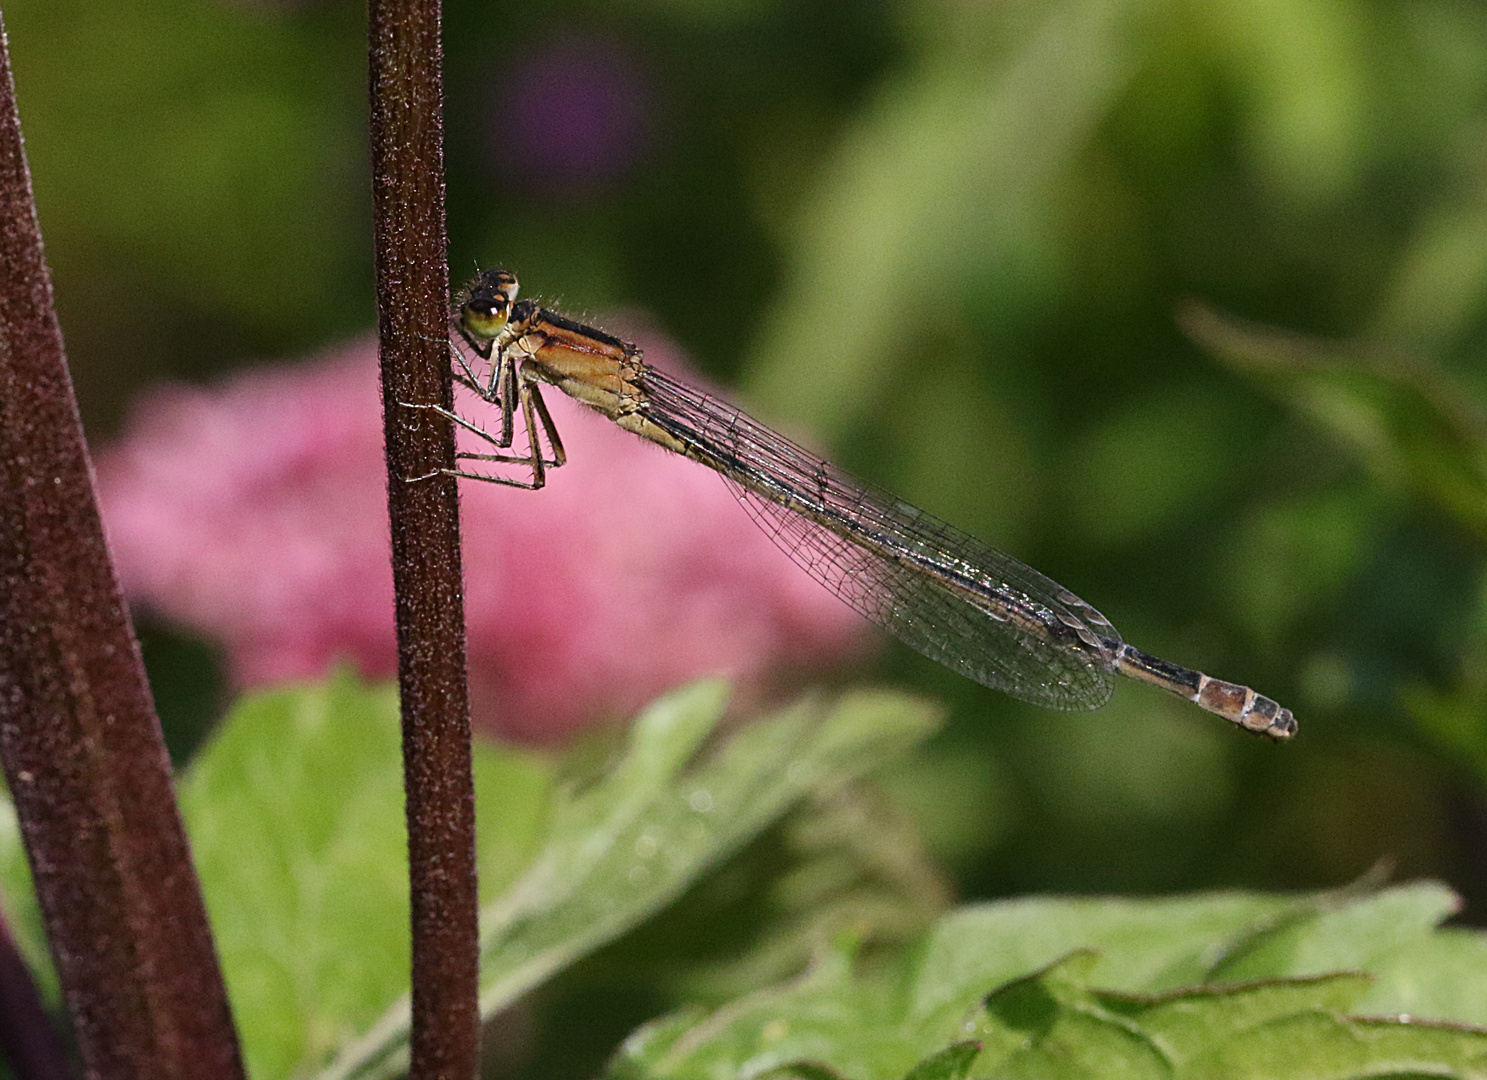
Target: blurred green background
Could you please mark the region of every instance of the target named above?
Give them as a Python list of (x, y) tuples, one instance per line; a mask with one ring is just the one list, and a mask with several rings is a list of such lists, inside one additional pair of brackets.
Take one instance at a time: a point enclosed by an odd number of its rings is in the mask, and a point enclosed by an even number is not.
[[(631, 4), (450, 1), (446, 16), (449, 224), (456, 281), (477, 263), (518, 268), (527, 291), (578, 315), (640, 307), (761, 418), (829, 446), (837, 462), (1014, 553), (1091, 601), (1141, 648), (1256, 687), (1295, 709), (1302, 731), (1292, 747), (1263, 745), (1175, 700), (1129, 685), (1096, 714), (1048, 714), (969, 683), (894, 645), (872, 677), (924, 690), (952, 708), (946, 732), (889, 780), (964, 896), (1339, 885), (1390, 859), (1397, 877), (1440, 876), (1468, 897), (1467, 919), (1487, 923), (1487, 628), (1482, 571), (1487, 529), (1487, 379), (1487, 7), (1462, 0), (1008, 0), (648, 0)], [(93, 439), (108, 439), (135, 393), (161, 378), (205, 381), (242, 365), (304, 355), (374, 326), (365, 127), (365, 12), (361, 2), (11, 0), (4, 8), (39, 207), (84, 417)], [(161, 627), (146, 628), (146, 650), (164, 712), (184, 730), (221, 706), (204, 680), (211, 653)]]

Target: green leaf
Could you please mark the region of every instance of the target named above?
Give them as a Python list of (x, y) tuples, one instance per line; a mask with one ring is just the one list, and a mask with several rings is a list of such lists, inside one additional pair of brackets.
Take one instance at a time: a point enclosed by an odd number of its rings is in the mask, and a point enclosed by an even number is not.
[(1419, 681), (1403, 687), (1400, 696), (1401, 703), (1423, 732), (1458, 759), (1474, 769), (1480, 781), (1487, 782), (1487, 588), (1479, 581), (1465, 637), (1460, 646), (1456, 661), (1457, 675), (1445, 688)]
[(1099, 948), (1086, 959), (1100, 985), (1135, 990), (1169, 988), (1199, 978), (1230, 940), (1267, 925), (1305, 900), (1235, 894), (1156, 901), (1051, 898), (965, 906), (942, 919), (918, 947), (892, 964), (854, 976), (850, 947), (843, 946), (822, 956), (802, 978), (731, 1004), (686, 1029), (669, 1019), (636, 1033), (616, 1060), (616, 1075), (712, 1078), (758, 1073), (796, 1061), (815, 1061), (859, 1080), (896, 1080), (923, 1059), (967, 1037), (966, 1020), (988, 994), (1081, 949)]
[(977, 1027), (987, 1046), (979, 1072), (1005, 1078), (1169, 1078), (1173, 1080), (1314, 1080), (1319, 1077), (1487, 1076), (1487, 1031), (1346, 1016), (1342, 1013), (1368, 991), (1369, 977), (1355, 973), (1223, 987), (1202, 987), (1146, 998), (1089, 990), (1080, 983), (1084, 957), (1078, 956), (1000, 990), (987, 1001), (985, 1018)]
[(1005, 986), (988, 998), (980, 1022), (970, 1021), (987, 1046), (982, 1067), (998, 1077), (1056, 1077), (1094, 1075), (1116, 1078), (1166, 1077), (1172, 1075), (1172, 1064), (1164, 1048), (1138, 1025), (1119, 1014), (1102, 1009), (1082, 983), (1098, 964), (1091, 953), (1076, 953), (1045, 970)]
[(905, 1080), (964, 1080), (981, 1051), (981, 1043), (974, 1041), (964, 1041), (952, 1045), (920, 1062), (906, 1075)]
[(846, 1080), (841, 1075), (829, 1067), (813, 1062), (795, 1062), (765, 1074), (768, 1080)]
[[(703, 682), (666, 696), (647, 709), (633, 725), (623, 757), (605, 777), (584, 790), (569, 793), (555, 812), (548, 840), (518, 882), (482, 914), (482, 1012), (489, 1017), (555, 973), (625, 931), (676, 898), (701, 873), (735, 851), (807, 794), (831, 789), (908, 748), (935, 728), (938, 714), (930, 707), (895, 694), (858, 691), (834, 701), (811, 696), (776, 715), (739, 727), (710, 753), (697, 753), (720, 718), (726, 703), (726, 687), (719, 682)], [(404, 1002), (385, 1014), (365, 1037), (349, 1047), (323, 1075), (327, 1077), (397, 1076), (406, 1063), (407, 1011)]]
[(1473, 406), (1473, 396), (1455, 384), (1446, 372), (1420, 358), (1408, 358), (1358, 344), (1306, 337), (1225, 317), (1195, 304), (1182, 312), (1181, 321), (1188, 334), (1232, 367), (1270, 388), (1275, 394), (1357, 451), (1379, 479), (1435, 504), (1479, 537), (1487, 537), (1487, 416)]
[[(250, 1072), (258, 1078), (284, 1076), (334, 1050), (349, 1032), (365, 1027), (406, 990), (409, 969), (406, 846), (397, 694), (390, 685), (367, 686), (345, 673), (319, 685), (246, 697), (224, 721), (180, 784), (180, 798)], [(496, 888), (520, 869), (537, 841), (551, 783), (551, 768), (534, 756), (481, 743), (475, 749), (475, 769), (482, 889)]]
[(575, 977), (587, 984), (603, 984), (611, 994), (626, 985), (645, 986), (673, 999), (713, 1006), (799, 973), (820, 943), (844, 928), (876, 949), (918, 940), (951, 905), (950, 885), (924, 852), (912, 820), (871, 781), (858, 781), (833, 791), (813, 794), (719, 869), (698, 881), (678, 903), (593, 957)]
[[(977, 1075), (1045, 1077), (1188, 1076), (1220, 1059), (1240, 1068), (1247, 1054), (1267, 1061), (1270, 1026), (1295, 1016), (1342, 1016), (1348, 1009), (1398, 998), (1412, 976), (1429, 977), (1423, 970), (1398, 967), (1455, 907), (1455, 897), (1439, 886), (1425, 883), (1368, 894), (1356, 890), (1298, 897), (1225, 894), (1148, 901), (1048, 898), (969, 906), (945, 916), (917, 947), (890, 960), (857, 964), (849, 941), (822, 955), (802, 977), (703, 1014), (693, 1010), (644, 1027), (628, 1040), (610, 1069), (616, 1079), (717, 1080), (796, 1068), (804, 1063), (855, 1080), (893, 1080), (955, 1045), (978, 1040)], [(1487, 939), (1474, 933), (1456, 984), (1431, 999), (1444, 1006), (1472, 992), (1466, 969), (1487, 947)], [(1286, 1076), (1333, 1075), (1314, 1062)], [(1305, 975), (1235, 983), (1239, 975)], [(1366, 1034), (1381, 1046), (1395, 1036)]]
[(1306, 899), (1241, 893), (1220, 893), (1158, 900), (1132, 900), (1116, 898), (1033, 898), (967, 906), (942, 919), (926, 942), (914, 1007), (918, 1016), (954, 1015), (996, 986), (1042, 968), (1076, 949), (1098, 950), (1094, 979), (1102, 987), (1134, 991), (1162, 991), (1203, 980), (1214, 957), (1222, 954), (1230, 942), (1306, 904)]
[(716, 1080), (757, 1075), (803, 1063), (814, 1063), (850, 1077), (882, 1077), (897, 1080), (925, 1057), (942, 1049), (950, 1040), (917, 1042), (905, 1037), (904, 1025), (896, 1019), (902, 1004), (890, 977), (853, 979), (854, 943), (844, 940), (819, 956), (799, 979), (749, 996), (684, 1026), (671, 1017), (642, 1028), (624, 1044), (611, 1069), (615, 1077), (671, 1077)]
[(0, 800), (0, 903), (3, 907), (6, 930), (10, 933), (33, 975), (44, 1001), (53, 1002), (60, 1000), (60, 986), (52, 960), (45, 930), (19, 828), (16, 812), (7, 792), (6, 798)]
[(1209, 980), (1226, 982), (1285, 976), (1304, 976), (1342, 970), (1375, 970), (1422, 942), (1441, 921), (1459, 911), (1460, 901), (1449, 889), (1434, 882), (1421, 882), (1361, 897), (1344, 892), (1319, 896), (1312, 905), (1297, 908), (1271, 926), (1261, 928), (1245, 940), (1237, 942), (1208, 973)]
[(1244, 1036), (1221, 1044), (1182, 1072), (1183, 1080), (1304, 1080), (1368, 1078), (1454, 1077), (1479, 1079), (1487, 1076), (1487, 1032), (1456, 1027), (1345, 1017), (1320, 1010), (1296, 1013), (1249, 1030)]
[(1097, 991), (1094, 996), (1107, 1012), (1127, 1017), (1160, 1044), (1173, 1063), (1182, 1064), (1211, 1051), (1214, 1046), (1237, 1037), (1259, 1025), (1300, 1012), (1321, 1010), (1340, 1014), (1354, 1007), (1370, 990), (1373, 980), (1366, 974), (1349, 972), (1294, 980), (1270, 980), (1238, 986), (1188, 988), (1156, 996), (1120, 995)]
[[(1005, 307), (1030, 312), (1046, 301), (1060, 256), (1047, 192), (1067, 170), (1143, 58), (1139, 21), (1163, 5), (1138, 0), (1065, 0), (1048, 5), (972, 5), (956, 9), (953, 30), (940, 29), (933, 44), (871, 103), (821, 172), (815, 191), (794, 220), (803, 226), (788, 238), (795, 270), (793, 285), (769, 314), (752, 351), (750, 396), (777, 417), (810, 422), (814, 430), (835, 436), (862, 417), (905, 361), (917, 355), (947, 304), (947, 284), (973, 278)], [(900, 317), (905, 309), (920, 312), (913, 322)]]
[(1391, 961), (1379, 967), (1377, 982), (1357, 1010), (1370, 1015), (1401, 1015), (1447, 1020), (1487, 1027), (1487, 936), (1476, 930), (1447, 927), (1411, 943)]

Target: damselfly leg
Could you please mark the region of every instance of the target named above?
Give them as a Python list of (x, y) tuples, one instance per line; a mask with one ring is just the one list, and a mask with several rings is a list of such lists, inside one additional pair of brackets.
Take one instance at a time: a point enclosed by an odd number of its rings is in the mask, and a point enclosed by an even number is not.
[[(512, 477), (457, 468), (442, 470), (442, 474), (538, 491), (545, 485), (546, 469), (560, 467), (566, 463), (566, 453), (539, 386), (522, 376), (519, 363), (514, 361), (507, 347), (499, 347), (495, 341), (476, 342), (460, 325), (457, 333), (476, 355), (491, 365), (489, 381), (483, 383), (456, 343), (451, 341), (454, 381), (500, 409), (501, 427), (497, 435), (456, 412), (438, 405), (403, 403), (406, 407), (428, 409), (501, 451), (513, 446), (516, 426), (514, 408), (519, 401), (529, 449), (527, 453), (489, 453), (457, 451), (456, 461), (522, 465), (530, 470), (530, 478)], [(543, 455), (542, 438), (546, 439), (551, 456)]]

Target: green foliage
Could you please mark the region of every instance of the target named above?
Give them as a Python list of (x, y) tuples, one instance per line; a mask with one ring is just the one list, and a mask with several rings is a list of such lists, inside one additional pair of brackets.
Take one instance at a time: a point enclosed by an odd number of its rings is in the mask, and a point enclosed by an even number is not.
[[(365, 1027), (406, 988), (409, 959), (406, 847), (397, 698), (392, 687), (366, 687), (347, 674), (324, 684), (246, 698), (223, 724), (181, 783), (180, 797), (230, 993), (254, 1076), (288, 1076), (301, 1061), (321, 1059), (352, 1031)], [(482, 743), (475, 750), (480, 887), (495, 896), (530, 856), (540, 838), (552, 777), (550, 765), (531, 755)]]
[[(662, 941), (669, 921), (709, 900), (692, 886), (797, 805), (795, 876), (806, 890), (734, 958), (734, 999), (655, 1020), (630, 1038), (610, 1067), (615, 1080), (788, 1076), (821, 1080), (963, 1080), (964, 1076), (1358, 1077), (1421, 1071), (1450, 1076), (1487, 1076), (1487, 1031), (1463, 1025), (1487, 1025), (1487, 935), (1438, 926), (1460, 906), (1449, 890), (1430, 884), (1296, 896), (1225, 893), (1162, 900), (1032, 899), (970, 905), (946, 914), (915, 939), (891, 928), (938, 903), (909, 886), (862, 888), (873, 864), (914, 847), (903, 834), (867, 840), (886, 821), (844, 783), (908, 749), (934, 727), (933, 710), (886, 692), (810, 698), (715, 739), (727, 696), (721, 683), (700, 683), (660, 699), (636, 720), (618, 757), (584, 784), (559, 783), (555, 764), (527, 753), (481, 746), (476, 765), (482, 883), (482, 1008), (489, 1017), (653, 916)], [(181, 796), (246, 1052), (255, 1076), (289, 1076), (341, 1049), (323, 1077), (398, 1076), (406, 1063), (406, 902), (395, 695), (342, 675), (327, 684), (248, 698), (211, 741), (183, 782)], [(759, 940), (818, 943), (805, 974), (762, 986)], [(1, 865), (9, 915), (20, 930), (35, 926), (10, 833)]]
[[(407, 868), (397, 697), (391, 686), (368, 687), (344, 673), (322, 684), (245, 697), (220, 726), (179, 784), (179, 796), (236, 1019), (253, 1076), (288, 1076), (306, 1061), (317, 1061), (371, 1021), (406, 989), (409, 966)], [(511, 881), (539, 843), (554, 779), (552, 764), (529, 753), (479, 742), (474, 755), (481, 888), (494, 896)], [(9, 828), (0, 828), (0, 881), (4, 888), (6, 917), (52, 997), (56, 988), (12, 810), (5, 802)]]
[(8, 31), (38, 46), (17, 51), (17, 74), (26, 84), (28, 145), (51, 250), (65, 275), (86, 272), (76, 262), (87, 250), (113, 258), (126, 251), (149, 266), (148, 274), (100, 280), (85, 304), (61, 301), (84, 348), (111, 338), (136, 365), (149, 356), (139, 342), (118, 340), (122, 328), (138, 332), (156, 351), (166, 346), (177, 304), (212, 312), (226, 329), (281, 343), (295, 329), (302, 333), (352, 297), (363, 282), (357, 264), (369, 248), (363, 236), (367, 199), (345, 197), (336, 188), (354, 175), (349, 162), (366, 152), (351, 80), (364, 77), (364, 50), (307, 29), (260, 18), (243, 6), (150, 0), (123, 10), (68, 2), (7, 7)]
[[(1330, 341), (1240, 322), (1195, 305), (1184, 312), (1185, 329), (1215, 354), (1266, 387), (1358, 455), (1385, 491), (1428, 503), (1480, 543), (1487, 540), (1487, 415), (1463, 382), (1436, 363), (1403, 348)], [(1302, 575), (1279, 572), (1274, 559), (1255, 574), (1276, 602), (1267, 606), (1266, 619), (1272, 626), (1305, 610), (1305, 598), (1357, 571), (1366, 519), (1379, 497), (1354, 489), (1323, 504), (1280, 511), (1296, 516), (1295, 526), (1285, 531), (1310, 549)], [(1457, 676), (1447, 690), (1418, 681), (1403, 688), (1400, 699), (1409, 714), (1443, 749), (1487, 777), (1487, 595), (1479, 583), (1471, 599), (1470, 628), (1458, 644)], [(1258, 554), (1265, 545), (1251, 544), (1250, 551)]]
[(52, 964), (41, 914), (35, 899), (30, 871), (22, 841), (14, 807), (8, 796), (0, 804), (0, 897), (7, 929), (28, 966), (44, 1000), (56, 1001), (60, 994), (56, 972)]
[(1270, 388), (1278, 397), (1353, 448), (1371, 467), (1381, 481), (1434, 504), (1480, 538), (1487, 539), (1487, 415), (1450, 374), (1427, 361), (1380, 348), (1320, 340), (1228, 320), (1208, 310), (1194, 307), (1186, 311), (1185, 324), (1190, 333), (1226, 361)]
[(715, 872), (698, 881), (678, 902), (590, 960), (567, 981), (622, 992), (625, 987), (663, 993), (671, 1000), (718, 1004), (797, 973), (822, 939), (845, 926), (880, 946), (915, 940), (951, 903), (943, 873), (926, 857), (911, 817), (895, 806), (875, 783), (855, 783), (812, 795)]
[[(970, 906), (945, 916), (916, 947), (886, 963), (855, 963), (851, 942), (837, 942), (800, 978), (707, 1013), (691, 1010), (657, 1021), (633, 1035), (610, 1067), (614, 1079), (723, 1080), (764, 1075), (889, 1080), (918, 1076), (1056, 1077), (1364, 1077), (1419, 1072), (1445, 1076), (1487, 1076), (1487, 1031), (1464, 1026), (1483, 1019), (1479, 956), (1487, 937), (1435, 927), (1455, 906), (1449, 892), (1423, 884), (1382, 892), (1296, 897), (1229, 894), (1151, 901), (1043, 899)], [(1389, 1020), (1412, 995), (1422, 948), (1442, 975), (1428, 1016), (1448, 1023), (1420, 1023), (1421, 1013)], [(1448, 960), (1445, 952), (1472, 943)]]
[[(857, 692), (832, 703), (815, 697), (734, 731), (726, 741), (697, 757), (722, 714), (728, 696), (722, 683), (701, 683), (658, 700), (635, 720), (623, 755), (601, 779), (558, 800), (542, 847), (518, 881), (482, 913), (482, 1012), (489, 1017), (580, 957), (620, 934), (677, 897), (701, 872), (735, 851), (812, 790), (829, 789), (908, 748), (930, 731), (936, 720), (933, 710), (886, 693)], [(403, 1066), (407, 1033), (406, 1006), (400, 1006), (380, 1020), (368, 1037), (348, 1049), (324, 1075), (328, 1078), (397, 1075)]]
[[(408, 953), (406, 864), (396, 695), (389, 687), (368, 687), (344, 674), (323, 684), (249, 697), (226, 720), (181, 783), (180, 797), (250, 1071), (257, 1077), (289, 1076), (343, 1048), (326, 1077), (398, 1075), (406, 1058)], [(934, 709), (897, 695), (860, 691), (833, 701), (814, 696), (710, 742), (728, 699), (725, 685), (707, 681), (662, 698), (636, 720), (621, 754), (602, 775), (581, 787), (559, 785), (554, 762), (509, 748), (477, 744), (475, 763), (479, 865), (482, 891), (482, 1007), (489, 1016), (671, 902), (705, 872), (737, 851), (803, 799), (840, 799), (844, 782), (909, 748), (938, 722)], [(17, 833), (0, 829), (0, 871), (8, 915), (28, 955), (41, 965), (45, 950)], [(857, 925), (871, 925), (851, 898), (864, 896), (851, 874), (809, 894), (812, 916), (836, 906)], [(816, 840), (814, 853), (795, 860), (801, 870), (840, 863), (839, 844)], [(806, 817), (831, 830), (829, 814)]]
[(937, 50), (914, 78), (885, 85), (874, 109), (847, 133), (802, 215), (803, 226), (793, 238), (796, 285), (765, 320), (752, 369), (752, 394), (777, 414), (806, 418), (833, 435), (873, 407), (897, 358), (912, 355), (927, 327), (901, 313), (934, 304), (936, 293), (976, 272), (994, 275), (999, 302), (1014, 310), (1046, 300), (1057, 276), (1060, 251), (1047, 201), (1047, 186), (1065, 169), (1138, 64), (1140, 47), (1131, 43), (1131, 24), (1156, 5), (1142, 0), (1077, 0), (1003, 17), (935, 12), (946, 24), (935, 27)]

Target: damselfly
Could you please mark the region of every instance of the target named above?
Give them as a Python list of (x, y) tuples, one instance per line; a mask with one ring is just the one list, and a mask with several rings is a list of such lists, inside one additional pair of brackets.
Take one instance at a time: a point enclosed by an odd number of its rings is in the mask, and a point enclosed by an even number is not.
[[(490, 368), (482, 379), (457, 346), (453, 351), (456, 379), (501, 411), (496, 435), (446, 409), (428, 406), (491, 444), (493, 453), (459, 453), (462, 462), (519, 463), (531, 475), (504, 478), (459, 467), (451, 474), (535, 490), (567, 459), (539, 386), (551, 384), (631, 432), (717, 471), (755, 521), (790, 558), (854, 609), (923, 654), (984, 685), (1042, 706), (1065, 710), (1097, 708), (1107, 702), (1118, 674), (1170, 691), (1252, 732), (1282, 740), (1297, 730), (1291, 711), (1249, 689), (1146, 654), (1128, 644), (1097, 610), (1037, 571), (891, 495), (853, 478), (731, 406), (652, 367), (635, 345), (547, 310), (529, 300), (517, 301), (518, 279), (506, 270), (482, 272), (459, 297), (454, 324), (459, 336)], [(511, 453), (518, 407), (528, 436), (528, 454)]]

